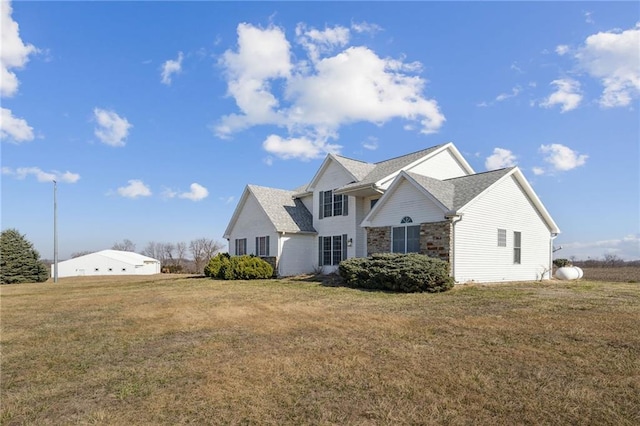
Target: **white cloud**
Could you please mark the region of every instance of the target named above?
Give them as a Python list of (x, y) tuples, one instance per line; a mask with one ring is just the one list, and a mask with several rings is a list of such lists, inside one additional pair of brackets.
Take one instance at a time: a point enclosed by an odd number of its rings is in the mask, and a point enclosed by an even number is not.
[(37, 182), (50, 183), (55, 180), (56, 182), (63, 183), (76, 183), (80, 178), (79, 174), (67, 171), (62, 173), (57, 171), (46, 172), (37, 167), (22, 167), (15, 170), (8, 167), (2, 167), (2, 174), (12, 176), (17, 179), (23, 179), (31, 175), (37, 178)]
[(600, 101), (601, 106), (606, 108), (630, 105), (632, 100), (640, 94), (640, 38), (640, 22), (634, 28), (623, 31), (616, 30), (607, 32), (599, 32), (588, 37), (585, 41), (584, 45), (580, 47), (575, 56), (581, 67), (587, 71), (589, 75), (600, 80), (604, 88)]
[(8, 109), (0, 107), (0, 140), (7, 140), (15, 143), (19, 143), (33, 140), (34, 136), (33, 129), (24, 119), (13, 116), (12, 111)]
[(568, 45), (558, 45), (555, 50), (555, 51), (558, 55), (562, 56), (568, 53), (569, 51), (570, 50)]
[(263, 143), (263, 148), (268, 152), (282, 159), (288, 159), (297, 158), (306, 161), (317, 158), (325, 153), (338, 153), (340, 146), (327, 143), (323, 138), (312, 139), (304, 137), (283, 138), (277, 135), (271, 134)]
[(166, 85), (170, 85), (172, 81), (172, 74), (179, 74), (182, 70), (183, 53), (178, 51), (178, 56), (177, 60), (167, 60), (162, 66), (161, 78), (161, 82)]
[(179, 194), (179, 197), (182, 198), (188, 199), (192, 201), (199, 201), (207, 197), (209, 193), (207, 189), (203, 186), (197, 183), (192, 183), (190, 186), (190, 191)]
[(12, 19), (12, 10), (11, 3), (7, 1), (2, 1), (0, 11), (1, 44), (0, 55), (0, 95), (4, 97), (9, 97), (14, 95), (18, 91), (19, 82), (15, 74), (10, 69), (20, 69), (24, 67), (28, 61), (30, 55), (38, 51), (36, 47), (30, 44), (25, 45), (20, 36), (18, 23)]
[(364, 21), (358, 23), (354, 22), (351, 23), (351, 28), (354, 32), (359, 33), (367, 33), (373, 35), (383, 30), (383, 28), (376, 24), (372, 24)]
[(230, 196), (228, 197), (219, 197), (219, 200), (223, 202), (225, 204), (230, 204), (234, 202), (235, 200), (235, 196)]
[(586, 11), (584, 14), (586, 24), (587, 23), (592, 24), (595, 22), (592, 17), (592, 12), (590, 11)]
[(500, 102), (510, 98), (518, 96), (521, 93), (522, 89), (520, 86), (516, 86), (512, 89), (511, 93), (504, 93), (500, 94), (496, 97), (496, 101)]
[(622, 258), (626, 260), (640, 260), (640, 234), (634, 233), (621, 238), (614, 238), (606, 240), (590, 241), (574, 242), (562, 243), (563, 257), (569, 257), (574, 256), (579, 260), (585, 260), (590, 257), (595, 259), (600, 257), (607, 253), (614, 253)]
[(121, 117), (113, 111), (110, 111), (98, 108), (94, 108), (94, 116), (98, 125), (95, 129), (94, 133), (102, 142), (108, 145), (117, 147), (118, 146), (125, 146), (125, 140), (128, 136), (129, 130), (133, 126), (128, 122), (126, 118)]
[(545, 171), (543, 168), (539, 167), (533, 167), (532, 170), (535, 175), (542, 175), (546, 172)]
[(376, 150), (378, 147), (378, 139), (375, 137), (371, 136), (367, 138), (367, 140), (362, 143), (362, 145), (365, 149), (372, 150)]
[(132, 180), (128, 180), (128, 185), (117, 189), (117, 193), (122, 196), (128, 198), (133, 198), (151, 196), (152, 194), (151, 189), (140, 180), (134, 179)]
[[(422, 93), (426, 83), (425, 79), (413, 74), (421, 70), (421, 63), (381, 57), (366, 47), (346, 47), (349, 40), (349, 28), (333, 27), (321, 31), (298, 25), (296, 41), (307, 51), (308, 60), (292, 61), (291, 46), (282, 29), (274, 26), (264, 29), (241, 23), (238, 27), (238, 47), (236, 51), (227, 50), (219, 63), (226, 71), (228, 94), (234, 98), (240, 112), (222, 117), (214, 128), (218, 137), (227, 137), (234, 133), (255, 125), (273, 125), (286, 128), (288, 135), (271, 135), (262, 145), (269, 152), (282, 158), (309, 159), (339, 150), (340, 146), (329, 144), (327, 140), (337, 137), (340, 126), (358, 122), (369, 122), (381, 125), (392, 119), (399, 118), (420, 124), (420, 133), (434, 133), (443, 125), (445, 118), (435, 100), (425, 98)], [(337, 54), (332, 54), (335, 49), (341, 49)]]
[(164, 188), (161, 194), (161, 198), (165, 199), (169, 199), (174, 198), (178, 195), (178, 192), (175, 191), (170, 188)]
[(547, 156), (543, 159), (552, 166), (552, 171), (568, 171), (583, 165), (585, 164), (589, 155), (581, 154), (561, 144), (550, 144), (548, 145), (541, 145), (539, 151)]
[(568, 78), (563, 79), (557, 79), (549, 83), (556, 86), (557, 90), (542, 102), (539, 105), (546, 108), (550, 108), (556, 105), (561, 105), (561, 112), (565, 112), (570, 111), (578, 107), (583, 97), (580, 91), (580, 84), (578, 81)]
[(307, 29), (305, 23), (301, 23), (297, 25), (295, 32), (297, 37), (297, 43), (304, 47), (307, 52), (309, 57), (314, 64), (319, 60), (321, 54), (326, 54), (331, 52), (337, 47), (344, 47), (349, 41), (350, 37), (350, 33), (349, 29), (341, 26), (336, 26), (332, 28), (327, 28), (322, 31), (313, 28)]
[(517, 163), (517, 157), (509, 150), (501, 148), (495, 148), (492, 155), (488, 157), (485, 162), (485, 166), (487, 170), (494, 170), (509, 167), (514, 167)]

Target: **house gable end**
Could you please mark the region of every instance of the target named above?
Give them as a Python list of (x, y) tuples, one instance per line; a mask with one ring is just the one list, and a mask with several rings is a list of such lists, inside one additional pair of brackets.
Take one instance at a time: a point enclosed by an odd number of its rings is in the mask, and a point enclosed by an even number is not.
[[(413, 215), (419, 221), (443, 220), (445, 215), (449, 210), (448, 206), (441, 201), (424, 186), (416, 181), (412, 175), (402, 171), (396, 178), (388, 189), (361, 223), (361, 227), (374, 226), (382, 212), (390, 208), (398, 211), (396, 216)], [(399, 223), (399, 219), (395, 222)]]

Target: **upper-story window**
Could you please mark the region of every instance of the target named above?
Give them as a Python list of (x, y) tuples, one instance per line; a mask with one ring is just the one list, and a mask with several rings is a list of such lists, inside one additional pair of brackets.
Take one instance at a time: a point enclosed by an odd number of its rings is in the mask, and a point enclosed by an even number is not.
[(321, 219), (325, 217), (338, 216), (344, 216), (348, 215), (348, 196), (340, 194), (334, 194), (332, 190), (327, 191), (319, 191), (319, 218)]

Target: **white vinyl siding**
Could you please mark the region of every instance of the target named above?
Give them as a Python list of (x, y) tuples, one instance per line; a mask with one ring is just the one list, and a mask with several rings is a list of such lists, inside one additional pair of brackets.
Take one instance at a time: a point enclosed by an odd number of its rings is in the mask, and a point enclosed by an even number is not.
[[(495, 185), (465, 208), (461, 220), (454, 225), (454, 236), (455, 240), (453, 274), (457, 282), (465, 282), (473, 280), (477, 282), (492, 282), (516, 280), (538, 280), (548, 267), (550, 256), (550, 231), (515, 179), (510, 176)], [(507, 238), (506, 244), (507, 248), (514, 248), (514, 231), (521, 232), (522, 247), (520, 264), (514, 264), (514, 253), (512, 249), (505, 249), (496, 245), (496, 229), (505, 229)]]
[[(333, 215), (335, 205), (332, 191), (352, 182), (354, 178), (346, 172), (342, 166), (334, 162), (330, 162), (323, 172), (315, 181), (313, 207), (313, 225), (318, 234), (323, 236), (344, 235), (348, 235), (355, 240), (353, 245), (347, 248), (347, 257), (354, 257), (356, 254), (356, 247), (359, 247), (359, 243), (358, 238), (364, 238), (364, 231), (358, 226), (360, 222), (356, 222), (357, 211), (354, 215), (356, 207), (356, 197), (352, 196), (344, 197), (342, 205), (343, 214), (337, 216)], [(320, 218), (320, 208), (324, 201), (324, 195), (327, 191), (331, 191), (332, 196), (331, 205), (332, 216)], [(315, 246), (316, 257), (314, 262), (316, 266), (323, 266), (318, 264), (320, 257), (318, 243)], [(335, 271), (335, 267), (331, 265), (323, 268), (323, 272), (328, 273)], [(320, 193), (323, 193), (321, 201)]]
[(468, 174), (462, 166), (450, 152), (449, 150), (444, 150), (433, 157), (421, 163), (416, 165), (407, 171), (442, 180), (456, 177), (465, 176)]
[(371, 227), (396, 226), (400, 224), (400, 220), (405, 216), (410, 216), (413, 220), (414, 225), (427, 222), (435, 222), (444, 220), (444, 211), (432, 201), (416, 187), (405, 179), (396, 189), (393, 193), (389, 193), (385, 202), (371, 219)]
[(295, 234), (286, 234), (279, 237), (278, 273), (279, 276), (290, 276), (313, 273), (316, 261), (314, 257), (317, 237), (315, 235)]
[(275, 230), (274, 226), (262, 209), (253, 195), (249, 194), (244, 206), (229, 234), (229, 253), (234, 254), (238, 253), (235, 249), (235, 240), (240, 239), (246, 239), (246, 250), (245, 254), (253, 254), (258, 255), (257, 237), (268, 237), (268, 247), (267, 252), (271, 255), (278, 252), (278, 235)]

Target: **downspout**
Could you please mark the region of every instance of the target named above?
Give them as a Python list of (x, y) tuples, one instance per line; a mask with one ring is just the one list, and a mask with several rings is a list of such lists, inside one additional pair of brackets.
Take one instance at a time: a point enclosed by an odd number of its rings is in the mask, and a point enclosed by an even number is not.
[(455, 235), (455, 224), (462, 220), (462, 214), (451, 213), (444, 216), (451, 221), (451, 231), (450, 252), (450, 256), (451, 276), (455, 279), (455, 267), (456, 261), (455, 246), (456, 242)]
[(282, 231), (278, 239), (278, 251), (276, 259), (277, 273), (278, 277), (282, 276), (281, 275), (280, 264), (280, 259), (282, 254), (283, 238), (286, 232)]
[(556, 233), (551, 233), (550, 240), (549, 254), (548, 277), (550, 279), (552, 278), (553, 264), (553, 251), (554, 253), (553, 246), (553, 242), (556, 237), (560, 234)]

